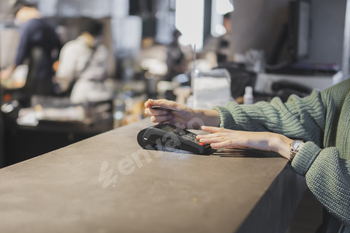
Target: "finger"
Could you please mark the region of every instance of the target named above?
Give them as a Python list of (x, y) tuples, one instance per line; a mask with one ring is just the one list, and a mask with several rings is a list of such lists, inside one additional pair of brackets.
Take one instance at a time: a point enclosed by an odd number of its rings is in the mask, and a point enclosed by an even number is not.
[(243, 132), (241, 131), (233, 130), (219, 127), (207, 126), (202, 126), (202, 130), (206, 131), (207, 132), (218, 133), (225, 134), (229, 134)]
[(151, 108), (153, 106), (158, 106), (170, 109), (177, 110), (177, 105), (178, 105), (177, 103), (173, 101), (169, 101), (164, 99), (156, 100), (150, 99), (145, 102), (145, 107), (147, 108)]
[(214, 148), (226, 148), (230, 147), (231, 148), (237, 146), (232, 140), (226, 140), (224, 141), (215, 143), (211, 143), (211, 147)]
[(146, 115), (155, 116), (167, 115), (168, 113), (168, 111), (161, 110), (157, 110), (149, 108), (147, 108), (146, 107), (145, 112)]
[(153, 116), (151, 117), (151, 121), (154, 123), (158, 123), (162, 122), (169, 121), (172, 119), (172, 116), (168, 115), (164, 116)]
[(215, 133), (218, 132), (222, 132), (226, 129), (218, 127), (205, 126), (203, 126), (201, 127), (203, 131)]
[(196, 139), (197, 137), (197, 139), (208, 138), (218, 137), (222, 137), (223, 135), (219, 133), (210, 133), (212, 134), (201, 135), (197, 135)]
[(150, 100), (151, 99), (147, 100), (144, 104), (145, 109), (146, 108), (150, 108), (151, 107)]
[(230, 147), (225, 147), (228, 149), (250, 149), (250, 147), (240, 146), (234, 146)]
[(225, 141), (227, 139), (219, 138), (221, 137), (216, 137), (214, 138), (208, 138), (200, 139), (200, 142), (208, 144), (212, 143), (216, 143)]

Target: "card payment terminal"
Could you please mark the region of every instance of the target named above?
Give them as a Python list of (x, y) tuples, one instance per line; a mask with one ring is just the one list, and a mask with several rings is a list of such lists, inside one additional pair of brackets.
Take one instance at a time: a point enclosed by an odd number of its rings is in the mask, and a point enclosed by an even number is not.
[(170, 148), (188, 151), (197, 154), (210, 154), (211, 150), (210, 144), (204, 144), (199, 142), (196, 138), (196, 134), (187, 130), (168, 124), (159, 124), (154, 126), (149, 127), (140, 131), (137, 137), (138, 142), (141, 147), (147, 149), (152, 149), (158, 150), (160, 145), (165, 147)]

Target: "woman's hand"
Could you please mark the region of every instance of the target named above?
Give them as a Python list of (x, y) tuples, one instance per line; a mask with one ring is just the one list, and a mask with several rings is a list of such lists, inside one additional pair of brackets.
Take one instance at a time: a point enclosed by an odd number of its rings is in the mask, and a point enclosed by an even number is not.
[(267, 151), (273, 151), (280, 154), (284, 157), (288, 159), (290, 158), (290, 145), (294, 141), (284, 136), (279, 134), (268, 132), (254, 132), (238, 131), (215, 127), (207, 127), (205, 126), (201, 129), (207, 132), (211, 132), (213, 134), (201, 135), (197, 135), (197, 139), (202, 143), (211, 144), (211, 148), (234, 148), (251, 149), (255, 149)]
[[(187, 125), (190, 120), (196, 117), (195, 116), (194, 110), (182, 104), (177, 103), (173, 101), (163, 100), (165, 99), (157, 100), (151, 100), (151, 99), (145, 102), (145, 114), (151, 116), (151, 121), (155, 123), (167, 123), (175, 125), (182, 128), (188, 128)], [(152, 109), (152, 106), (158, 106), (162, 108), (168, 109), (170, 110), (164, 110)]]
[[(211, 110), (192, 109), (185, 105), (177, 103), (176, 102), (163, 99), (157, 100), (151, 100), (151, 99), (145, 102), (145, 114), (151, 116), (151, 121), (155, 123), (168, 123), (183, 128), (199, 128), (204, 125), (209, 125), (218, 126), (220, 123), (220, 117), (217, 111)], [(169, 110), (153, 109), (152, 110), (152, 106), (158, 106)]]

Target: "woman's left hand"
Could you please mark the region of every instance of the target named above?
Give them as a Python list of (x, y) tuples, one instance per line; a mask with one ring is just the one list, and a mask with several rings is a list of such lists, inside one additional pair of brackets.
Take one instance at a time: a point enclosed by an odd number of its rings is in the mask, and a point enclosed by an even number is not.
[(197, 139), (201, 142), (207, 144), (211, 144), (211, 148), (232, 148), (251, 149), (255, 149), (267, 151), (272, 151), (276, 152), (280, 154), (284, 157), (288, 159), (290, 158), (290, 145), (294, 141), (282, 135), (269, 132), (251, 132), (231, 130), (217, 127), (213, 127), (203, 126), (202, 130), (213, 134), (201, 135), (197, 135)]

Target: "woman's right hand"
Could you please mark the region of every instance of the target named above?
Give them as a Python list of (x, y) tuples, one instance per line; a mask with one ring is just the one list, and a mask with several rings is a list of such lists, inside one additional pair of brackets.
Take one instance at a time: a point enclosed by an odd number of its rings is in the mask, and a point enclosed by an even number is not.
[[(194, 128), (188, 125), (188, 124), (192, 119), (196, 118), (196, 114), (194, 110), (185, 105), (177, 103), (173, 101), (165, 100), (166, 99), (154, 100), (150, 99), (145, 102), (145, 114), (151, 117), (151, 121), (155, 123), (168, 123), (183, 128)], [(162, 108), (169, 109), (169, 110), (156, 109), (152, 109), (152, 106), (158, 106)]]
[[(192, 109), (188, 106), (171, 101), (163, 99), (157, 100), (151, 100), (151, 99), (145, 102), (145, 114), (151, 116), (151, 121), (155, 123), (168, 123), (176, 126), (181, 128), (198, 129), (205, 125), (208, 126), (220, 126), (220, 117), (218, 112), (214, 110)], [(170, 110), (152, 109), (152, 106), (159, 106), (159, 107), (168, 109)]]

